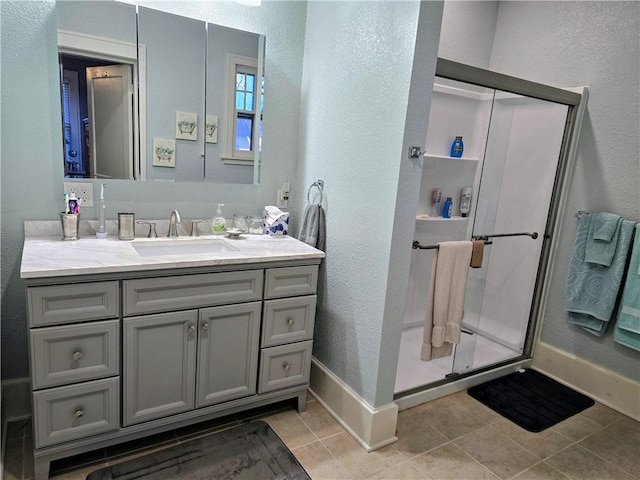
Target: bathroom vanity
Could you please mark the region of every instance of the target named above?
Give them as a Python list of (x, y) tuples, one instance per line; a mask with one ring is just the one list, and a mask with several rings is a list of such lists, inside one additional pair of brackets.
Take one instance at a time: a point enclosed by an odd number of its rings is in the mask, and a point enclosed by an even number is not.
[(27, 287), (30, 358), (36, 480), (47, 479), (50, 461), (279, 401), (296, 398), (299, 412), (305, 409), (310, 370), (319, 265), (324, 253), (292, 238), (248, 235), (236, 240), (212, 237), (123, 241), (91, 238), (66, 243), (57, 237), (26, 237), (20, 273)]

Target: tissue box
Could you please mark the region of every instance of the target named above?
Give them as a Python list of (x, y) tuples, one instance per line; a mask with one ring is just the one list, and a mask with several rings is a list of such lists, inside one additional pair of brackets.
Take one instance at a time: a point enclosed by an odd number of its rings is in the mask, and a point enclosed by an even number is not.
[(288, 235), (289, 225), (289, 219), (290, 217), (289, 212), (283, 212), (281, 216), (270, 224), (269, 223), (268, 215), (266, 210), (263, 215), (263, 222), (265, 226), (265, 234), (270, 235)]

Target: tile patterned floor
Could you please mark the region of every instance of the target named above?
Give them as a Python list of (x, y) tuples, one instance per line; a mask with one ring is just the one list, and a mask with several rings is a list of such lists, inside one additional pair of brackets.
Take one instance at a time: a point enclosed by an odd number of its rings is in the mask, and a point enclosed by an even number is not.
[[(307, 411), (298, 414), (288, 403), (251, 411), (249, 415), (266, 420), (298, 459), (314, 480), (371, 479), (409, 480), (414, 479), (446, 479), (583, 480), (626, 479), (640, 478), (640, 423), (599, 404), (541, 433), (531, 433), (520, 428), (468, 396), (464, 391), (404, 411), (399, 414), (396, 443), (367, 454), (317, 402), (309, 400)], [(242, 417), (233, 416), (173, 431), (154, 437), (60, 461), (52, 465), (52, 478), (59, 480), (80, 480), (93, 470), (138, 456), (234, 425), (247, 418), (246, 414)], [(5, 480), (29, 479), (33, 477), (31, 425), (27, 422), (9, 423), (5, 462)]]

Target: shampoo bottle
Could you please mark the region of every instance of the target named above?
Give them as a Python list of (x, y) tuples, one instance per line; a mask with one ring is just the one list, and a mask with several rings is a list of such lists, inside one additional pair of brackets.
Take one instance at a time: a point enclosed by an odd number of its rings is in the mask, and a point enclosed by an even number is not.
[(453, 206), (452, 197), (447, 197), (446, 201), (444, 202), (443, 209), (442, 217), (445, 218), (451, 218), (452, 206)]
[(468, 217), (470, 209), (471, 198), (472, 194), (472, 187), (469, 186), (462, 189), (460, 204), (460, 211), (462, 217)]
[(441, 200), (441, 189), (437, 188), (432, 189), (431, 204), (431, 216), (436, 217), (441, 215), (441, 209), (442, 205)]
[(458, 158), (462, 157), (464, 146), (462, 138), (464, 138), (461, 136), (456, 136), (451, 146), (450, 156)]
[(226, 221), (222, 214), (222, 208), (225, 204), (217, 204), (216, 216), (212, 219), (212, 232), (215, 234), (224, 234), (226, 231)]

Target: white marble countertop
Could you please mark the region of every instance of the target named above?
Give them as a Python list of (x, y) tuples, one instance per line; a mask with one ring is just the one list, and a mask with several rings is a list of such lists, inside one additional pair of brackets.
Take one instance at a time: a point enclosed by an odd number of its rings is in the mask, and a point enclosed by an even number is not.
[[(201, 236), (196, 238), (184, 236), (177, 239), (159, 238), (155, 239), (137, 238), (132, 241), (122, 241), (112, 235), (106, 239), (82, 238), (76, 241), (64, 241), (58, 236), (27, 236), (24, 243), (20, 273), (22, 278), (27, 279), (81, 275), (214, 266), (298, 260), (320, 259), (325, 257), (323, 252), (289, 236), (251, 235), (247, 234), (235, 239), (214, 235)], [(208, 242), (224, 242), (224, 249), (215, 253), (198, 253), (150, 255), (141, 256), (137, 252), (133, 245), (152, 242), (161, 244), (185, 242), (185, 246), (201, 241)]]

